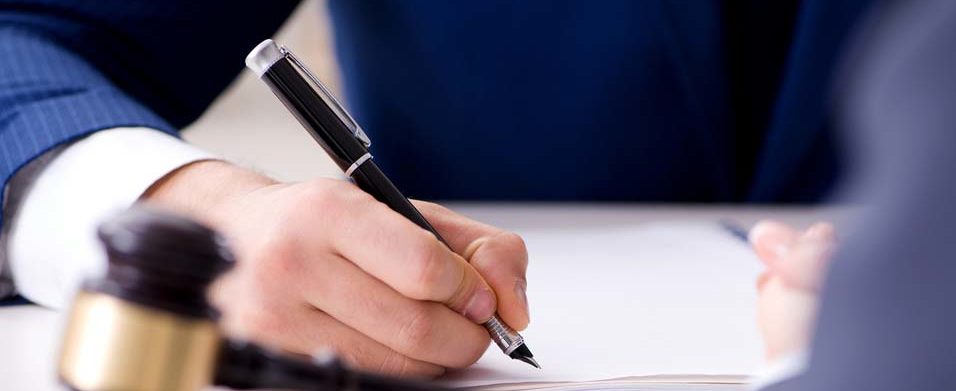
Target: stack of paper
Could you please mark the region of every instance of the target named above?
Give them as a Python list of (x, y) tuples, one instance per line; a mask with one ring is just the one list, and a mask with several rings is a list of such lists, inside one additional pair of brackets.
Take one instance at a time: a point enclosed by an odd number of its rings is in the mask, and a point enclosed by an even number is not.
[(543, 369), (539, 370), (507, 358), (493, 345), (474, 367), (448, 374), (442, 381), (451, 386), (496, 389), (549, 389), (572, 390), (614, 389), (663, 390), (707, 389), (711, 390), (746, 389), (747, 376), (760, 366), (761, 346), (755, 318), (756, 299), (755, 280), (762, 267), (748, 246), (712, 222), (678, 222), (625, 228), (590, 228), (523, 232), (531, 257), (528, 275), (528, 293), (532, 314), (531, 328), (522, 333)]

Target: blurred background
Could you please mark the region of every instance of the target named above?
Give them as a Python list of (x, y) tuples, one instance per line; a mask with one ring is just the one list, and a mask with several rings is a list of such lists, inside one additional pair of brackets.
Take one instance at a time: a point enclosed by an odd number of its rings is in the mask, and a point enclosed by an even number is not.
[[(243, 70), (232, 84), (212, 105), (201, 118), (183, 131), (183, 138), (229, 160), (260, 171), (280, 180), (289, 181), (303, 180), (320, 176), (334, 177), (341, 176), (341, 172), (274, 96), (271, 91), (248, 70)], [(329, 88), (344, 102), (333, 42), (330, 22), (324, 0), (305, 0), (273, 39), (294, 51)], [(245, 58), (236, 58), (241, 63)], [(270, 148), (261, 148), (268, 144)]]

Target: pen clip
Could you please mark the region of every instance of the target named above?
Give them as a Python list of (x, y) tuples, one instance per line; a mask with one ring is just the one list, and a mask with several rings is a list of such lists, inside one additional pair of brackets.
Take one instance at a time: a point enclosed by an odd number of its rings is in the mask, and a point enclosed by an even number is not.
[(306, 77), (317, 88), (316, 92), (338, 117), (352, 132), (355, 137), (367, 148), (371, 146), (371, 141), (364, 131), (320, 80), (288, 49), (284, 46), (280, 46), (280, 52), (288, 58), (289, 58), (293, 65), (299, 69)]

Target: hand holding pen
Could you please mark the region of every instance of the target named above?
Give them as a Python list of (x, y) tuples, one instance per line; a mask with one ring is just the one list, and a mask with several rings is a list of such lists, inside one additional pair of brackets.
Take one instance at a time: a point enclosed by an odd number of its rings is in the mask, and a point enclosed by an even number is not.
[(810, 340), (818, 304), (818, 298), (825, 274), (837, 245), (836, 231), (832, 223), (818, 222), (803, 231), (776, 221), (767, 220), (761, 221), (748, 229), (730, 220), (723, 220), (719, 223), (728, 233), (751, 246), (759, 259), (766, 267), (757, 280), (758, 306), (757, 310), (758, 322), (765, 345), (765, 355), (768, 363), (805, 351)]
[[(488, 332), (478, 324), (496, 311), (514, 328), (523, 328), (529, 321), (522, 294), (527, 256), (522, 243), (513, 235), (432, 204), (414, 203), (448, 240), (451, 249), (353, 185), (340, 180), (321, 179), (300, 183), (276, 183), (255, 173), (223, 162), (209, 161), (189, 165), (152, 192), (148, 201), (181, 210), (210, 224), (227, 237), (239, 263), (212, 291), (212, 300), (223, 312), (222, 323), (229, 335), (243, 337), (286, 351), (310, 355), (330, 348), (353, 368), (389, 375), (437, 377), (447, 369), (471, 366), (488, 348)], [(221, 199), (207, 201), (190, 196), (215, 188), (224, 191), (222, 183), (244, 184), (242, 190), (229, 189)], [(493, 294), (490, 306), (473, 297), (487, 291)]]
[[(528, 314), (523, 294), (527, 254), (519, 237), (470, 219), (433, 204), (413, 203), (447, 240), (449, 248), (432, 235), (350, 183), (329, 178), (297, 183), (280, 183), (255, 172), (216, 160), (192, 163), (168, 175), (144, 196), (145, 202), (176, 210), (207, 223), (225, 235), (237, 256), (238, 265), (213, 288), (211, 296), (223, 313), (222, 322), (230, 335), (246, 337), (290, 353), (311, 354), (330, 348), (354, 368), (389, 375), (436, 376), (448, 369), (472, 365), (488, 348), (488, 332), (478, 323), (490, 318), (496, 309), (504, 321), (519, 330), (528, 324)], [(491, 303), (479, 298), (490, 291)]]
[[(386, 207), (404, 217), (409, 222), (430, 233), (438, 241), (437, 245), (456, 250), (453, 246), (398, 189), (376, 164), (369, 149), (371, 141), (364, 131), (324, 85), (287, 49), (268, 39), (254, 48), (246, 58), (246, 65), (259, 76), (327, 154), (358, 187), (379, 202), (376, 207)], [(487, 287), (476, 285), (469, 290), (474, 292), (465, 299), (462, 313), (470, 319), (482, 323), (494, 343), (508, 356), (540, 368), (523, 338), (515, 329), (496, 314), (487, 317), (474, 314), (473, 310), (491, 308), (486, 303), (493, 303), (491, 292)], [(495, 292), (507, 294), (520, 291), (523, 299), (525, 280), (505, 277), (504, 284), (507, 288)], [(404, 287), (411, 292), (437, 289), (430, 278), (416, 280), (417, 285)], [(434, 262), (429, 261), (419, 275), (430, 276), (437, 272), (432, 270)], [(487, 277), (502, 273), (497, 266), (488, 270)], [(403, 269), (407, 267), (399, 262), (390, 264), (387, 268)], [(437, 274), (450, 278), (464, 278), (460, 274)], [(453, 297), (460, 297), (460, 293), (443, 291)], [(352, 215), (345, 218), (361, 219), (361, 215)], [(498, 236), (507, 238), (520, 239), (515, 236)], [(425, 300), (436, 301), (426, 296)], [(456, 252), (467, 251), (467, 247)]]

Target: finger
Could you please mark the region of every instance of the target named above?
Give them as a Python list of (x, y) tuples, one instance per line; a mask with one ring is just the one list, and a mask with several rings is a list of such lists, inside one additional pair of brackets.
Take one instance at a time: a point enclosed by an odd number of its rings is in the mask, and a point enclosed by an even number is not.
[(759, 221), (750, 231), (749, 239), (759, 259), (767, 265), (782, 258), (801, 234), (789, 226), (782, 223), (770, 220)]
[(769, 268), (781, 277), (783, 281), (792, 287), (815, 291), (819, 290), (824, 271), (836, 246), (836, 236), (834, 227), (827, 223), (816, 223), (803, 233), (790, 248), (787, 254), (781, 259), (770, 264)]
[(308, 271), (306, 275), (316, 275), (314, 283), (302, 288), (307, 301), (347, 325), (405, 356), (447, 367), (464, 367), (474, 363), (487, 348), (489, 341), (487, 331), (440, 303), (418, 301), (404, 296), (347, 260), (335, 257), (324, 261), (312, 264), (313, 270)]
[[(309, 355), (330, 349), (350, 364), (368, 370), (403, 376), (437, 376), (443, 373), (443, 367), (409, 358), (360, 333), (323, 313), (293, 294), (298, 284), (288, 284), (291, 288), (286, 293), (276, 291), (271, 284), (262, 286), (262, 273), (251, 273), (234, 270), (215, 282), (211, 292), (211, 297), (223, 311), (219, 323), (227, 335), (244, 339), (253, 340), (266, 346), (296, 354)], [(304, 275), (308, 270), (299, 270), (299, 276)], [(248, 266), (241, 264), (240, 268)]]
[(756, 282), (756, 286), (758, 293), (762, 293), (764, 288), (768, 282), (774, 275), (773, 273), (768, 270), (765, 270), (759, 275)]
[(526, 273), (528, 262), (528, 256), (526, 246), (520, 236), (473, 220), (434, 203), (413, 201), (415, 205), (448, 242), (452, 250), (462, 255), (470, 264), (474, 266), (495, 292), (498, 299), (497, 312), (508, 325), (518, 330), (524, 330), (530, 322), (530, 316), (526, 292), (527, 286)]
[(816, 311), (816, 295), (805, 290), (791, 288), (776, 275), (767, 281), (758, 299), (758, 313), (759, 327), (764, 338), (767, 358), (772, 360), (784, 354), (805, 349), (807, 342), (812, 331), (811, 325)]
[(494, 314), (497, 300), (493, 291), (474, 267), (459, 255), (453, 252), (433, 235), (356, 188), (354, 191), (364, 194), (339, 203), (345, 217), (338, 222), (343, 229), (332, 232), (332, 245), (336, 251), (350, 261), (404, 295), (414, 299), (441, 302), (476, 323), (484, 323)]
[(442, 366), (412, 359), (368, 337), (326, 314), (300, 302), (298, 308), (285, 310), (280, 313), (261, 315), (251, 323), (253, 328), (253, 338), (259, 343), (296, 354), (313, 355), (330, 351), (349, 365), (359, 369), (389, 375), (419, 377), (435, 377), (445, 373)]
[(817, 222), (804, 232), (803, 237), (812, 240), (831, 243), (835, 243), (837, 240), (836, 228), (831, 223), (825, 222)]
[(446, 370), (442, 366), (413, 359), (399, 353), (351, 328), (335, 319), (317, 310), (313, 310), (313, 314), (322, 320), (305, 323), (311, 327), (302, 333), (299, 343), (304, 344), (310, 341), (323, 341), (325, 344), (319, 344), (318, 349), (312, 349), (313, 354), (319, 354), (325, 351), (331, 351), (348, 364), (358, 369), (386, 375), (434, 378), (443, 374)]

